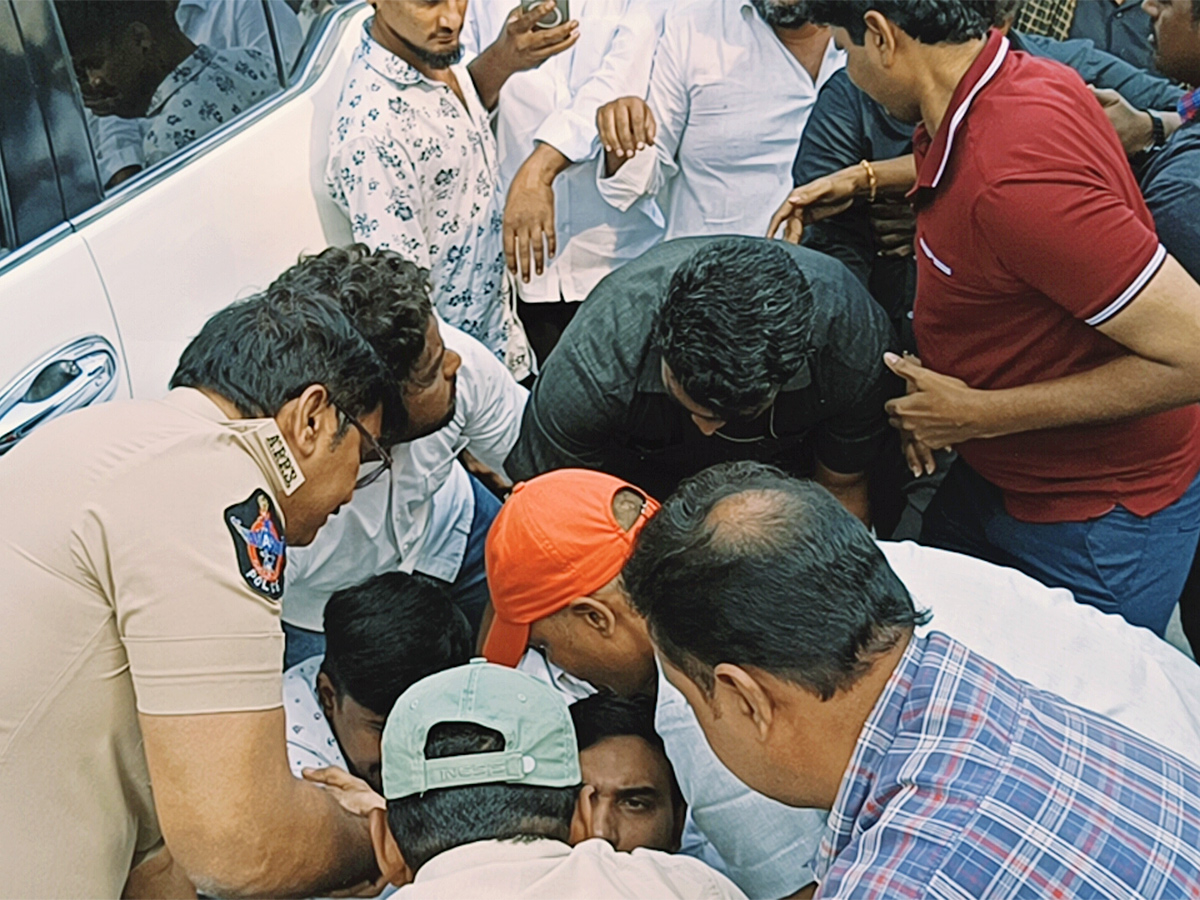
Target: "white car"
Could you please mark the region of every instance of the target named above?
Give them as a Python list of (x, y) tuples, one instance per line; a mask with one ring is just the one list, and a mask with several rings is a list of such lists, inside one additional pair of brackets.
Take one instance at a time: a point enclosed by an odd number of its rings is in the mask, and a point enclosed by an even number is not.
[[(40, 423), (82, 406), (117, 398), (162, 396), (184, 346), (213, 312), (264, 287), (302, 254), (350, 241), (349, 223), (327, 195), (323, 180), (329, 126), (347, 67), (371, 10), (364, 3), (290, 2), (284, 12), (309, 13), (307, 33), (290, 74), (276, 45), (274, 55), (281, 78), (281, 89), (162, 162), (105, 192), (74, 70), (50, 0), (0, 1), (0, 291), (0, 455)], [(234, 8), (270, 17), (269, 0), (184, 0), (183, 5), (223, 4), (212, 9), (226, 16)], [(270, 21), (270, 40), (276, 40), (276, 21)]]

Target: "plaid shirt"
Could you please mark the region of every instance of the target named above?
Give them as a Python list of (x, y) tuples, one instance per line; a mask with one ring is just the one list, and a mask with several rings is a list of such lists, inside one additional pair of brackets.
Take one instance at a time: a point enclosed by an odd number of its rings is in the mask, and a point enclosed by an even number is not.
[(1177, 110), (1182, 119), (1185, 123), (1196, 119), (1200, 112), (1200, 88), (1196, 88), (1185, 94), (1177, 101)]
[(1019, 5), (1013, 28), (1021, 32), (1046, 36), (1060, 41), (1067, 39), (1072, 23), (1077, 0), (1025, 0)]
[(1017, 680), (943, 634), (913, 639), (864, 727), (838, 793), (817, 860), (818, 897), (1024, 898), (1029, 897), (1177, 898), (1200, 896), (1200, 770), (1180, 757), (1126, 729)]

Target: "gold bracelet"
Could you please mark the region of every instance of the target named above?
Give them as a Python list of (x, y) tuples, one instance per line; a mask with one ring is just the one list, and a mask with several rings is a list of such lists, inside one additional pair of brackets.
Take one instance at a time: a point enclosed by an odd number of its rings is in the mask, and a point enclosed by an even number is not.
[(859, 162), (867, 174), (869, 193), (868, 199), (871, 204), (876, 201), (878, 186), (878, 179), (874, 168), (870, 161), (863, 159)]

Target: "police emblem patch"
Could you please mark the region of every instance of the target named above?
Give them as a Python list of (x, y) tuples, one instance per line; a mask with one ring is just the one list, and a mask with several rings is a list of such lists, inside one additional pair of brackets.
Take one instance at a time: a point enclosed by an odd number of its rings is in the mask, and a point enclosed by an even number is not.
[(280, 600), (284, 589), (285, 542), (278, 515), (269, 496), (261, 489), (256, 489), (245, 501), (227, 508), (224, 512), (224, 518), (232, 536), (240, 572), (245, 581), (253, 590), (270, 599)]

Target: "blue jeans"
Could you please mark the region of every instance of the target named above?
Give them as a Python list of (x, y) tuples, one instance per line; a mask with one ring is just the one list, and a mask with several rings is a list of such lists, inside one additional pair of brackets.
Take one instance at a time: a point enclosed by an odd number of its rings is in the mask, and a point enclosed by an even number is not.
[[(457, 578), (448, 586), (451, 598), (467, 617), (474, 636), (478, 636), (483, 613), (490, 601), (485, 568), (484, 551), (487, 534), (501, 507), (501, 502), (474, 477), (469, 475), (474, 497), (474, 509), (465, 551)], [(284, 622), (285, 645), (284, 668), (289, 668), (311, 657), (325, 652), (325, 637), (323, 633), (300, 628)]]
[(1147, 627), (1162, 637), (1181, 593), (1200, 539), (1200, 475), (1178, 501), (1148, 517), (1139, 516), (1119, 506), (1099, 518), (1081, 522), (1029, 523), (1015, 519), (1004, 510), (1001, 491), (958, 458), (925, 513), (920, 543), (970, 555), (1025, 572), (1048, 586), (1070, 588), (1077, 600), (1122, 616), (1132, 624)]

